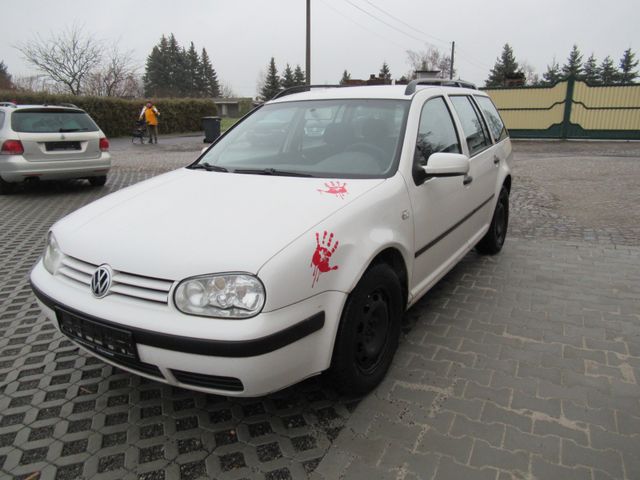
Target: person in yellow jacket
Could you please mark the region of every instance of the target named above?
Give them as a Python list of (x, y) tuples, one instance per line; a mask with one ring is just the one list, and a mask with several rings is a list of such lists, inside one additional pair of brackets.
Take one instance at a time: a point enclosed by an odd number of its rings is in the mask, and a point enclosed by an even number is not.
[(149, 143), (154, 143), (154, 137), (156, 145), (158, 142), (158, 118), (160, 113), (156, 107), (149, 101), (143, 108), (139, 116), (140, 120), (145, 119), (149, 133)]

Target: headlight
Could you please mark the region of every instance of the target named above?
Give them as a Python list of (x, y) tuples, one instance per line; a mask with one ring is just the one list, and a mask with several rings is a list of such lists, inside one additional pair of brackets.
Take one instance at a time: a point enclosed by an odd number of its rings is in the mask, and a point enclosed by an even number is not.
[(174, 295), (175, 305), (182, 312), (196, 315), (225, 318), (247, 318), (257, 315), (263, 307), (265, 302), (265, 290), (259, 279), (249, 274), (218, 274), (196, 277), (184, 280), (178, 286)]
[(60, 249), (56, 240), (52, 233), (50, 232), (47, 239), (47, 244), (44, 252), (43, 259), (43, 264), (45, 268), (50, 274), (54, 275), (57, 271), (61, 263), (63, 257), (63, 253)]

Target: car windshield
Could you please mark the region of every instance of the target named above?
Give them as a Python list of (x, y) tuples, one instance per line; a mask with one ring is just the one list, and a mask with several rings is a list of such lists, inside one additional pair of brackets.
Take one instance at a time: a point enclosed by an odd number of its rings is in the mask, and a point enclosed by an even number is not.
[(89, 116), (84, 112), (65, 109), (29, 109), (12, 112), (11, 120), (11, 126), (14, 131), (26, 133), (49, 133), (80, 132), (94, 132), (98, 131), (98, 127)]
[(236, 126), (214, 145), (193, 167), (211, 170), (211, 166), (219, 167), (216, 171), (257, 174), (305, 176), (332, 178), (381, 178), (393, 175), (397, 166), (397, 158), (410, 102), (403, 100), (333, 99), (335, 100), (296, 101), (265, 105)]

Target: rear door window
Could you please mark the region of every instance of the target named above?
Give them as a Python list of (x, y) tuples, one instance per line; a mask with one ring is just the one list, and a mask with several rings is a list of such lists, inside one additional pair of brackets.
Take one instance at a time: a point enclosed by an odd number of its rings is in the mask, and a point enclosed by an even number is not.
[(24, 133), (60, 133), (83, 132), (95, 132), (99, 130), (97, 125), (93, 121), (85, 112), (62, 109), (29, 109), (12, 112), (11, 121), (11, 126), (14, 131)]
[(489, 147), (492, 143), (483, 121), (476, 110), (469, 96), (462, 95), (460, 96), (450, 96), (450, 99), (459, 117), (468, 146), (471, 157)]
[(482, 96), (474, 96), (488, 124), (488, 126), (496, 142), (498, 142), (508, 137), (508, 133), (500, 116), (495, 106), (490, 98)]

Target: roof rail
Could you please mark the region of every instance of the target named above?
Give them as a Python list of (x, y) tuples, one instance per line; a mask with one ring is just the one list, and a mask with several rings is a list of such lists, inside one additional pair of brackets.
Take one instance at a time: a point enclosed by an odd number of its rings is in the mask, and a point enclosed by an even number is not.
[(0, 107), (11, 107), (15, 108), (18, 106), (15, 103), (11, 102), (0, 102)]
[(417, 86), (422, 85), (427, 85), (450, 86), (464, 88), (477, 89), (477, 87), (471, 82), (463, 80), (454, 80), (434, 78), (428, 79), (420, 79), (412, 80), (407, 86), (405, 90), (405, 95), (411, 95), (415, 93)]
[(306, 91), (310, 91), (313, 88), (341, 88), (347, 85), (304, 85), (299, 85), (290, 87), (279, 92), (273, 97), (269, 100), (273, 100), (292, 94)]

